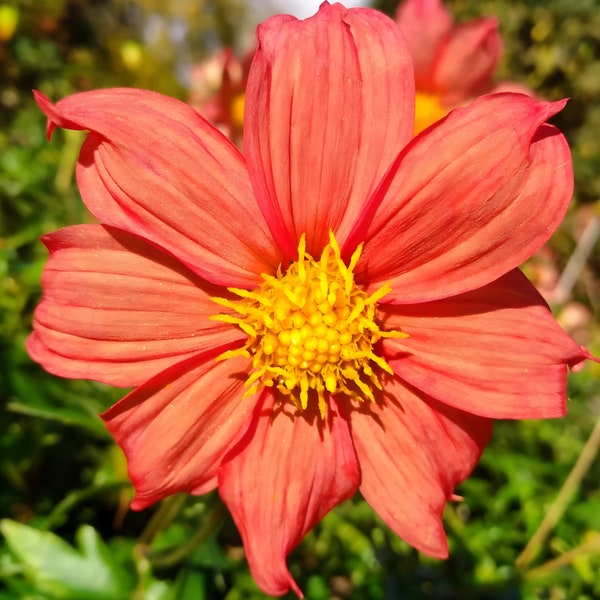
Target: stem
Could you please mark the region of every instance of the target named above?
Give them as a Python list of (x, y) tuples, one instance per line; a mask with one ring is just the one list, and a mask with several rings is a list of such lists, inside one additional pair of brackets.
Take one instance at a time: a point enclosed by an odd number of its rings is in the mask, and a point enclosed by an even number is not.
[(96, 485), (74, 491), (60, 501), (52, 510), (46, 519), (44, 529), (51, 530), (55, 528), (64, 521), (68, 520), (68, 513), (76, 506), (86, 500), (99, 494), (119, 490), (128, 485), (124, 482), (111, 482), (100, 486)]
[(149, 545), (157, 534), (166, 528), (177, 515), (181, 509), (187, 498), (187, 494), (183, 493), (179, 493), (166, 498), (160, 503), (159, 507), (149, 520), (145, 528), (140, 535), (133, 550), (133, 556), (138, 577), (137, 586), (131, 596), (131, 600), (144, 600), (146, 585), (151, 574), (151, 566), (147, 549)]
[(535, 557), (547, 537), (564, 513), (576, 489), (594, 461), (600, 447), (600, 417), (598, 419), (576, 462), (551, 506), (550, 506), (538, 528), (515, 561), (517, 568), (523, 569), (529, 565)]
[(167, 497), (161, 503), (157, 511), (153, 514), (145, 528), (140, 535), (137, 541), (137, 546), (144, 546), (150, 544), (156, 535), (168, 525), (177, 515), (188, 495), (182, 493)]
[(579, 556), (586, 554), (594, 553), (600, 551), (600, 535), (596, 533), (592, 539), (553, 559), (536, 568), (532, 569), (525, 574), (525, 579), (534, 579), (545, 576), (547, 574), (572, 562)]
[(170, 567), (180, 562), (190, 554), (214, 532), (217, 527), (221, 524), (226, 513), (225, 505), (221, 502), (217, 500), (216, 504), (196, 534), (191, 537), (185, 544), (178, 546), (156, 555), (149, 555), (148, 557), (153, 567), (164, 568)]
[(62, 150), (54, 182), (56, 190), (62, 194), (67, 192), (72, 183), (79, 152), (83, 139), (83, 134), (78, 131), (65, 130), (65, 143)]
[(552, 299), (554, 303), (563, 303), (570, 297), (572, 290), (584, 267), (586, 262), (594, 247), (600, 235), (600, 215), (595, 213), (588, 223), (580, 238), (574, 251), (570, 257), (565, 267), (555, 288)]

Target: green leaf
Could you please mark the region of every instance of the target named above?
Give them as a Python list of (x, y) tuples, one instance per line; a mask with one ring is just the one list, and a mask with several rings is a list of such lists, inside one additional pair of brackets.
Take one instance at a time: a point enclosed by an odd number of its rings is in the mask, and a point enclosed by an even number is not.
[(78, 550), (53, 533), (39, 530), (4, 518), (0, 523), (0, 529), (4, 535), (11, 550), (22, 564), (25, 577), (42, 593), (49, 594), (56, 599), (75, 600), (124, 600), (130, 597), (134, 583), (126, 571), (114, 561), (109, 550), (93, 527), (85, 525), (78, 530), (76, 536)]
[(180, 570), (173, 589), (173, 598), (192, 598), (195, 600), (206, 600), (206, 575), (202, 571), (192, 567), (188, 567)]
[(19, 402), (9, 402), (7, 405), (8, 410), (24, 415), (54, 421), (69, 426), (74, 426), (82, 428), (95, 435), (96, 437), (110, 439), (109, 435), (98, 416), (87, 414), (81, 410), (67, 407), (56, 407), (48, 405), (44, 407), (39, 407), (27, 405)]
[(181, 596), (173, 595), (173, 589), (166, 581), (152, 581), (144, 590), (143, 600), (176, 600), (179, 598), (194, 598), (194, 600), (203, 600), (204, 597), (186, 596)]

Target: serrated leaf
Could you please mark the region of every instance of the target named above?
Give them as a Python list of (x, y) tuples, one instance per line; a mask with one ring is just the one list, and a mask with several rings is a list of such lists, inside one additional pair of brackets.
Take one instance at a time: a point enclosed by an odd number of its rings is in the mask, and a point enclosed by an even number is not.
[(128, 599), (133, 588), (133, 583), (127, 572), (114, 561), (109, 550), (93, 527), (85, 525), (78, 530), (76, 536), (78, 550), (53, 533), (40, 530), (6, 519), (0, 523), (0, 529), (4, 535), (11, 550), (22, 564), (25, 577), (41, 592), (62, 600), (122, 600)]

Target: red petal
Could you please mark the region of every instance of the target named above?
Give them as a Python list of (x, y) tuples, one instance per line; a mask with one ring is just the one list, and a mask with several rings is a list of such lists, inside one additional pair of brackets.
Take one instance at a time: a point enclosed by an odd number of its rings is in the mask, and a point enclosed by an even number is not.
[(53, 105), (40, 94), (35, 95), (39, 105), (53, 123), (66, 128), (90, 130), (81, 151), (77, 171), (78, 181), (83, 200), (94, 215), (104, 223), (118, 227), (147, 239), (177, 257), (193, 270), (210, 281), (224, 285), (247, 286), (261, 282), (260, 272), (274, 272), (281, 260), (253, 196), (244, 160), (233, 145), (188, 105), (153, 92), (131, 89), (113, 89), (87, 92), (70, 96)]
[(432, 79), (433, 88), (440, 94), (444, 96), (444, 101), (448, 106), (453, 107), (464, 101), (472, 98), (491, 89), (494, 74), (502, 48), (501, 38), (498, 29), (498, 21), (494, 18), (488, 19), (476, 19), (454, 28), (451, 34), (442, 46), (435, 64)]
[(385, 383), (385, 390), (374, 404), (364, 404), (363, 410), (351, 410), (351, 429), (362, 474), (360, 490), (364, 497), (379, 515), (400, 537), (420, 551), (437, 558), (446, 558), (448, 553), (446, 538), (441, 519), (446, 500), (453, 496), (454, 487), (468, 476), (478, 460), (491, 435), (491, 421), (459, 411), (415, 393), (395, 380)]
[(397, 375), (410, 384), (438, 400), (468, 412), (491, 418), (529, 418), (556, 417), (565, 415), (567, 365), (573, 365), (589, 357), (587, 351), (577, 346), (559, 326), (541, 297), (520, 271), (516, 270), (483, 288), (444, 300), (408, 306), (384, 306), (386, 328), (400, 328), (410, 335), (407, 339), (385, 340), (385, 354)]
[(169, 366), (201, 351), (230, 345), (244, 337), (236, 328), (208, 319), (212, 315), (222, 312), (221, 307), (211, 300), (211, 296), (222, 295), (224, 290), (206, 283), (172, 258), (136, 237), (118, 230), (97, 225), (83, 225), (63, 229), (43, 238), (51, 254), (43, 275), (44, 296), (34, 315), (34, 332), (28, 341), (28, 352), (49, 371), (64, 377), (92, 379), (119, 386), (135, 386)]
[(367, 9), (346, 10), (339, 4), (323, 3), (315, 17), (300, 21), (288, 16), (273, 17), (258, 28), (259, 44), (248, 80), (244, 145), (256, 196), (279, 244), (287, 249), (289, 258), (295, 259), (299, 235), (306, 233), (308, 252), (318, 257), (328, 240), (328, 229), (336, 230), (339, 241), (345, 237), (365, 202), (401, 148), (413, 136), (414, 88), (410, 56), (396, 25), (381, 13)]
[(357, 270), (358, 276), (371, 282), (390, 281), (394, 291), (386, 299), (395, 303), (412, 303), (446, 297), (483, 286), (519, 265), (545, 242), (560, 223), (569, 204), (573, 187), (571, 156), (563, 135), (544, 121), (561, 109), (564, 103), (545, 103), (521, 94), (499, 94), (482, 97), (463, 109), (456, 109), (445, 119), (416, 138), (401, 157), (380, 191), (383, 199), (372, 220), (367, 213), (353, 235), (354, 242), (367, 239)]
[(452, 29), (452, 17), (441, 0), (405, 0), (399, 4), (396, 14), (396, 21), (407, 41), (414, 63), (416, 86), (419, 91), (435, 91), (432, 86), (432, 71), (435, 58), (439, 51), (442, 42), (450, 33)]
[(257, 404), (254, 397), (242, 399), (248, 362), (245, 358), (231, 358), (221, 362), (214, 361), (214, 352), (187, 360), (174, 366), (142, 385), (111, 408), (102, 415), (108, 429), (127, 456), (129, 474), (137, 492), (131, 506), (136, 510), (142, 509), (164, 497), (180, 491), (201, 494), (215, 488), (217, 471), (226, 453), (242, 436), (252, 420), (252, 414)]
[(245, 437), (222, 465), (219, 474), (219, 492), (230, 510), (242, 537), (252, 573), (259, 586), (269, 595), (282, 595), (291, 588), (298, 595), (303, 596), (286, 567), (286, 555), (297, 545), (307, 532), (337, 504), (353, 495), (359, 483), (359, 470), (346, 421), (330, 408), (327, 420), (323, 421), (314, 414), (303, 413), (293, 416), (286, 407), (272, 406), (273, 401), (270, 395), (265, 406)]

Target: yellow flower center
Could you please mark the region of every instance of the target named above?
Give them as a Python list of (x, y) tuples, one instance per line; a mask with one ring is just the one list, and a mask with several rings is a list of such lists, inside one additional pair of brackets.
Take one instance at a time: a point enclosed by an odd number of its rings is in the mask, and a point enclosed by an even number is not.
[(252, 291), (228, 288), (241, 299), (212, 298), (219, 304), (234, 310), (239, 315), (217, 314), (212, 319), (234, 324), (249, 335), (245, 345), (239, 349), (227, 351), (217, 358), (222, 359), (243, 355), (252, 361), (252, 370), (245, 384), (248, 389), (245, 395), (256, 393), (262, 386), (275, 388), (300, 408), (306, 409), (310, 399), (316, 400), (322, 418), (326, 415), (328, 394), (342, 395), (359, 401), (374, 400), (373, 388), (381, 389), (380, 372), (394, 373), (386, 361), (376, 353), (374, 345), (383, 337), (408, 337), (400, 331), (382, 331), (376, 320), (377, 302), (391, 290), (387, 283), (370, 295), (356, 286), (353, 272), (362, 249), (359, 245), (347, 265), (343, 262), (336, 239), (330, 232), (330, 241), (318, 261), (306, 253), (305, 236), (300, 238), (297, 261), (291, 264), (285, 273), (278, 272), (276, 276), (263, 274), (264, 283)]
[(445, 116), (449, 112), (442, 105), (439, 97), (436, 95), (417, 92), (416, 95), (415, 118), (414, 135), (418, 134), (437, 121)]
[(230, 113), (231, 117), (234, 127), (240, 130), (243, 128), (244, 117), (245, 101), (245, 93), (241, 92), (234, 96), (231, 102), (230, 107)]

